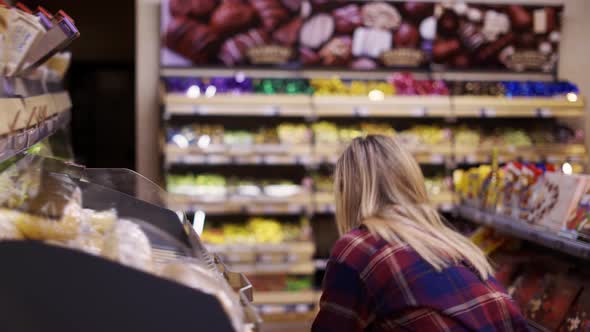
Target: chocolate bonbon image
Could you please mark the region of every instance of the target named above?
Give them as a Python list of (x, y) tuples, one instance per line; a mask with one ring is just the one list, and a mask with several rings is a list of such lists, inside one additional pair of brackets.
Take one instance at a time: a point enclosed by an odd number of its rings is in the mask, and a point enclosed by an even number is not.
[(352, 41), (350, 37), (346, 36), (342, 36), (340, 37), (336, 37), (332, 39), (323, 46), (319, 53), (324, 65), (331, 66), (341, 66), (345, 65), (350, 61), (351, 57), (351, 53)]
[(283, 45), (287, 46), (291, 46), (295, 45), (299, 37), (299, 32), (301, 28), (302, 24), (302, 18), (296, 17), (291, 21), (278, 29), (273, 33), (273, 39)]
[(247, 50), (252, 47), (266, 44), (269, 40), (269, 36), (264, 30), (258, 29), (253, 29), (245, 33), (236, 35), (236, 36), (230, 39), (226, 40), (222, 46), (220, 57), (225, 64), (231, 66), (238, 64), (243, 63), (245, 59)]
[(363, 24), (368, 27), (386, 30), (395, 29), (401, 24), (401, 16), (397, 9), (391, 5), (387, 3), (383, 2), (371, 2), (362, 6), (361, 14), (362, 13)]
[(304, 23), (300, 31), (300, 38), (299, 40), (302, 46), (308, 47), (314, 49), (318, 48), (332, 36), (335, 27), (334, 18), (327, 14), (318, 14), (313, 16)]
[(220, 2), (216, 0), (170, 0), (169, 5), (170, 11), (173, 16), (182, 16), (203, 17), (209, 15), (213, 10)]
[(281, 23), (286, 21), (289, 17), (289, 13), (279, 0), (249, 0), (250, 4), (254, 7), (262, 21), (264, 28), (268, 31), (272, 31)]
[(362, 22), (361, 14), (359, 6), (355, 4), (351, 4), (335, 9), (332, 13), (335, 20), (335, 30), (337, 33), (348, 34), (352, 33), (356, 27), (361, 26)]
[(165, 40), (167, 46), (196, 63), (202, 63), (206, 62), (211, 50), (218, 38), (214, 30), (207, 26), (185, 18), (179, 17), (175, 17), (168, 26)]
[[(450, 5), (436, 4), (436, 40), (433, 46), (433, 59), (436, 64), (443, 64), (442, 68), (463, 68), (474, 67), (479, 68), (518, 71), (525, 70), (547, 72), (554, 70), (558, 58), (559, 26), (562, 7), (556, 6), (498, 4), (477, 4), (466, 1)], [(428, 34), (423, 32), (426, 20), (424, 20), (419, 28), (422, 39)]]
[[(175, 57), (186, 61), (175, 65), (186, 66), (187, 61), (196, 65), (251, 66), (262, 64), (294, 69), (321, 65), (366, 70), (385, 68), (430, 68), (436, 70), (474, 68), (472, 69), (552, 72), (558, 63), (562, 7), (549, 5), (507, 4), (491, 4), (463, 1), (433, 1), (287, 0), (163, 0), (162, 6), (168, 8), (168, 14), (163, 16), (162, 43)], [(351, 39), (351, 54), (349, 58), (334, 55), (330, 50)], [(238, 36), (246, 35), (251, 31), (257, 31), (263, 43), (253, 43), (249, 40), (239, 41)], [(167, 52), (163, 52), (163, 66), (168, 62)]]
[(243, 31), (249, 26), (251, 25), (255, 17), (255, 13), (253, 8), (247, 4), (236, 2), (223, 2), (220, 6), (216, 8), (211, 17), (210, 21), (211, 27), (220, 33), (230, 33), (228, 34), (237, 33)]
[(400, 26), (394, 35), (394, 47), (406, 47), (413, 48), (417, 47), (420, 40), (420, 36), (417, 28), (412, 24), (403, 22)]
[(375, 58), (379, 57), (383, 51), (390, 49), (392, 44), (392, 33), (386, 30), (359, 27), (354, 31), (353, 40), (352, 53), (356, 56), (369, 56)]

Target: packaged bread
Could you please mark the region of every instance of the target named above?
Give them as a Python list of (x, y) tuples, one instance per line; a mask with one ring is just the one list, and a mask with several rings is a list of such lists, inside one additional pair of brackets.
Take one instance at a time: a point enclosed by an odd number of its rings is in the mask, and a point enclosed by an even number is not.
[(153, 271), (152, 249), (148, 238), (145, 233), (141, 230), (140, 226), (133, 222), (125, 219), (119, 219), (105, 237), (101, 254), (105, 257), (113, 260), (125, 265), (148, 272)]

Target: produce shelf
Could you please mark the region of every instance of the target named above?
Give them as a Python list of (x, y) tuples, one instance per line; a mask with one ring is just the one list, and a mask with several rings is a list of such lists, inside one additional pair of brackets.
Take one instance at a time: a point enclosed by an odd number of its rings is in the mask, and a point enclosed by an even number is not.
[(315, 246), (313, 242), (309, 241), (301, 241), (297, 242), (291, 242), (272, 244), (269, 243), (248, 245), (244, 244), (212, 244), (206, 245), (208, 251), (213, 252), (221, 258), (225, 263), (244, 263), (265, 262), (269, 263), (274, 262), (301, 262), (311, 260), (315, 251)]
[(542, 97), (516, 97), (466, 96), (391, 96), (374, 99), (364, 96), (318, 96), (296, 95), (266, 95), (252, 94), (232, 95), (228, 94), (209, 97), (202, 95), (196, 98), (187, 97), (185, 94), (169, 93), (163, 96), (166, 115), (238, 116), (318, 117), (408, 117), (425, 118), (458, 117), (507, 118), (517, 117), (536, 118), (561, 118), (580, 117), (584, 115), (585, 99), (578, 95), (569, 100), (565, 97), (546, 98)]
[(303, 275), (312, 275), (315, 271), (315, 265), (313, 261), (306, 262), (282, 263), (260, 263), (248, 264), (244, 263), (230, 264), (226, 264), (231, 270), (249, 275), (268, 274), (280, 274)]
[(533, 97), (529, 98), (521, 97), (510, 98), (502, 97), (468, 96), (457, 96), (451, 98), (452, 105), (454, 116), (459, 117), (481, 117), (485, 118), (504, 117), (512, 117), (557, 118), (580, 117), (584, 116), (584, 110), (585, 102), (583, 96), (576, 96), (576, 101), (570, 101), (565, 98), (549, 98)]
[(235, 199), (229, 198), (225, 200), (208, 201), (204, 198), (185, 195), (173, 194), (169, 194), (168, 207), (174, 210), (191, 211), (204, 211), (208, 214), (215, 215), (246, 213), (251, 214), (299, 214), (311, 211), (311, 199), (310, 194), (301, 194), (282, 199), (274, 198), (263, 196), (251, 199)]
[[(220, 165), (224, 164), (239, 165), (293, 165), (316, 166), (326, 163), (335, 164), (340, 154), (346, 147), (345, 145), (297, 145), (293, 146), (283, 145), (261, 145), (239, 146), (211, 145), (205, 148), (192, 147), (182, 148), (172, 144), (167, 144), (165, 148), (166, 165)], [(414, 156), (419, 163), (424, 164), (442, 165), (452, 154), (452, 146), (448, 145), (425, 145), (410, 149)]]
[(287, 291), (277, 291), (255, 292), (254, 295), (254, 304), (291, 304), (318, 303), (321, 295), (321, 292), (313, 290), (308, 290), (306, 291), (299, 291), (295, 292)]
[(273, 144), (247, 145), (243, 146), (235, 145), (211, 145), (203, 148), (195, 147), (181, 148), (172, 144), (167, 144), (165, 148), (166, 164), (182, 164), (186, 165), (197, 164), (235, 164), (239, 165), (250, 164), (281, 165), (285, 164), (290, 165), (308, 165), (316, 163), (311, 152), (311, 145), (289, 145)]
[[(586, 149), (583, 144), (542, 144), (528, 147), (498, 146), (498, 154), (499, 162), (506, 162), (514, 160), (520, 160), (532, 162), (539, 162), (543, 161), (554, 162), (562, 162), (569, 161), (585, 163), (588, 157)], [(480, 146), (476, 147), (472, 146), (454, 146), (456, 161), (467, 164), (484, 163), (490, 163), (493, 149), (491, 146), (485, 147)]]
[(489, 213), (473, 207), (461, 205), (456, 210), (460, 216), (473, 222), (483, 225), (491, 227), (503, 233), (525, 240), (530, 241), (549, 248), (563, 252), (570, 255), (585, 259), (590, 259), (590, 243), (586, 243), (581, 241), (570, 239), (548, 229), (528, 224), (524, 221), (511, 218), (506, 216)]
[(379, 100), (372, 100), (368, 97), (362, 96), (312, 96), (312, 102), (315, 110), (315, 114), (320, 117), (340, 117), (344, 116), (367, 117), (444, 117), (451, 116), (451, 107), (450, 98), (446, 96), (399, 96), (385, 97)]
[(222, 116), (272, 116), (295, 117), (306, 117), (312, 115), (311, 100), (309, 96), (305, 95), (268, 95), (246, 94), (240, 95), (222, 94), (209, 97), (202, 95), (193, 99), (183, 94), (174, 93), (164, 94), (165, 112), (169, 115), (200, 115), (213, 116), (217, 115)]

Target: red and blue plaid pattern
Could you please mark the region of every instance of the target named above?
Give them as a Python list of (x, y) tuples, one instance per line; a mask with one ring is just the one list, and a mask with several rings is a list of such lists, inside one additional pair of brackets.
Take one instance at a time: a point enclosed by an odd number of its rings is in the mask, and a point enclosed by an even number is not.
[(527, 324), (516, 305), (506, 293), (502, 286), (492, 277), (484, 281), (466, 265), (455, 265), (438, 272), (405, 243), (390, 244), (365, 229), (356, 229), (341, 238), (335, 245), (327, 267), (324, 283), (324, 288), (320, 303), (320, 311), (313, 324), (312, 331), (317, 332), (378, 331), (495, 331), (528, 331)]

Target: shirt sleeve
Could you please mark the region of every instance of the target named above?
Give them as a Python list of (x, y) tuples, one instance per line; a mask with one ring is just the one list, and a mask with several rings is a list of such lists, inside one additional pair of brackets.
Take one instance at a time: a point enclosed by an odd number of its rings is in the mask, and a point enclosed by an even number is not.
[(346, 264), (329, 260), (323, 284), (323, 291), (320, 302), (320, 309), (312, 327), (312, 332), (344, 332), (363, 331), (368, 324), (370, 319), (370, 301), (365, 287), (357, 272)]

